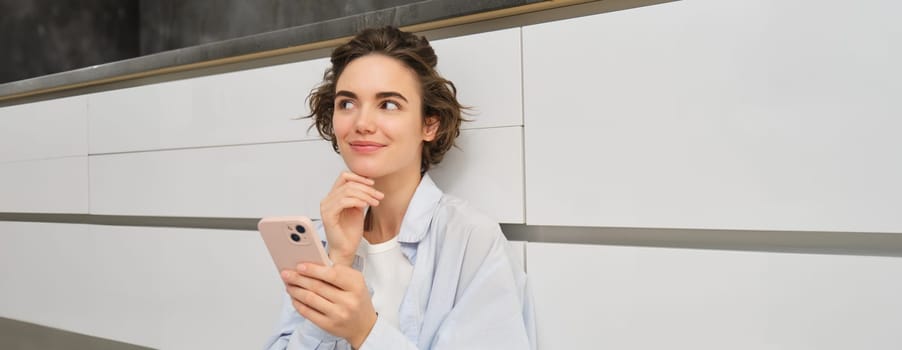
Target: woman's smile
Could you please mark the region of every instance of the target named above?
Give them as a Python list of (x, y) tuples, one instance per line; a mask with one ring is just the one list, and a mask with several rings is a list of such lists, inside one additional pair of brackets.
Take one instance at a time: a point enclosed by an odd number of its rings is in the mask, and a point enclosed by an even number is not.
[(369, 154), (374, 153), (380, 150), (386, 146), (386, 145), (380, 143), (369, 141), (349, 141), (350, 149), (356, 153), (365, 154)]

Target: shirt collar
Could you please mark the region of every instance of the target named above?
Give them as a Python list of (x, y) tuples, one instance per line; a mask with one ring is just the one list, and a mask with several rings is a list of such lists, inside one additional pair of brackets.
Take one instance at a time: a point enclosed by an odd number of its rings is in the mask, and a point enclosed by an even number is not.
[(443, 193), (436, 185), (428, 174), (424, 174), (411, 200), (403, 218), (401, 227), (397, 241), (404, 243), (418, 243), (425, 237), (437, 206), (443, 194)]

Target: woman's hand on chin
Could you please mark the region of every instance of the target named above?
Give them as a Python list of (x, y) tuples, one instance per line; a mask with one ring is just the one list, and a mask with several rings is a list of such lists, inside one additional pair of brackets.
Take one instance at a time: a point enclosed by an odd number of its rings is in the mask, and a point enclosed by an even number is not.
[(349, 171), (341, 173), (329, 193), (321, 202), (320, 208), (323, 222), (329, 244), (329, 255), (333, 263), (347, 266), (351, 266), (358, 246), (363, 234), (365, 211), (368, 206), (378, 206), (380, 201), (385, 195), (375, 189), (373, 180), (360, 176)]

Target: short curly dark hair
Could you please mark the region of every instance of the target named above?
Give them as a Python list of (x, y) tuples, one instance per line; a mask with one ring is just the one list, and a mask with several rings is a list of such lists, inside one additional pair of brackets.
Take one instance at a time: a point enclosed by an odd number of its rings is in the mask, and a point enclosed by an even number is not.
[(460, 135), (460, 126), (463, 120), (462, 110), (467, 109), (456, 100), (457, 90), (452, 82), (442, 77), (436, 70), (437, 56), (426, 38), (388, 26), (389, 27), (365, 29), (348, 42), (334, 49), (331, 56), (332, 67), (326, 70), (322, 83), (312, 90), (307, 99), (311, 112), (306, 118), (314, 118), (314, 125), (321, 136), (326, 140), (331, 141), (333, 149), (339, 152), (332, 121), (337, 81), (348, 64), (355, 59), (372, 54), (380, 54), (398, 60), (417, 74), (421, 89), (424, 123), (426, 118), (435, 117), (439, 123), (435, 139), (424, 143), (421, 159), (421, 172), (427, 171), (431, 166), (439, 163), (449, 149), (455, 145), (455, 139)]

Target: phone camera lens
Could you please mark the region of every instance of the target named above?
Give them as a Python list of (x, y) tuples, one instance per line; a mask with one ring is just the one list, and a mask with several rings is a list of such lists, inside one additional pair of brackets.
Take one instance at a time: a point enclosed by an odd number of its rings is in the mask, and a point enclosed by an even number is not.
[(301, 238), (299, 234), (295, 233), (292, 233), (290, 236), (291, 240), (295, 242), (300, 242)]
[(296, 229), (298, 233), (305, 233), (306, 230), (304, 226), (300, 225), (298, 225), (294, 228)]

